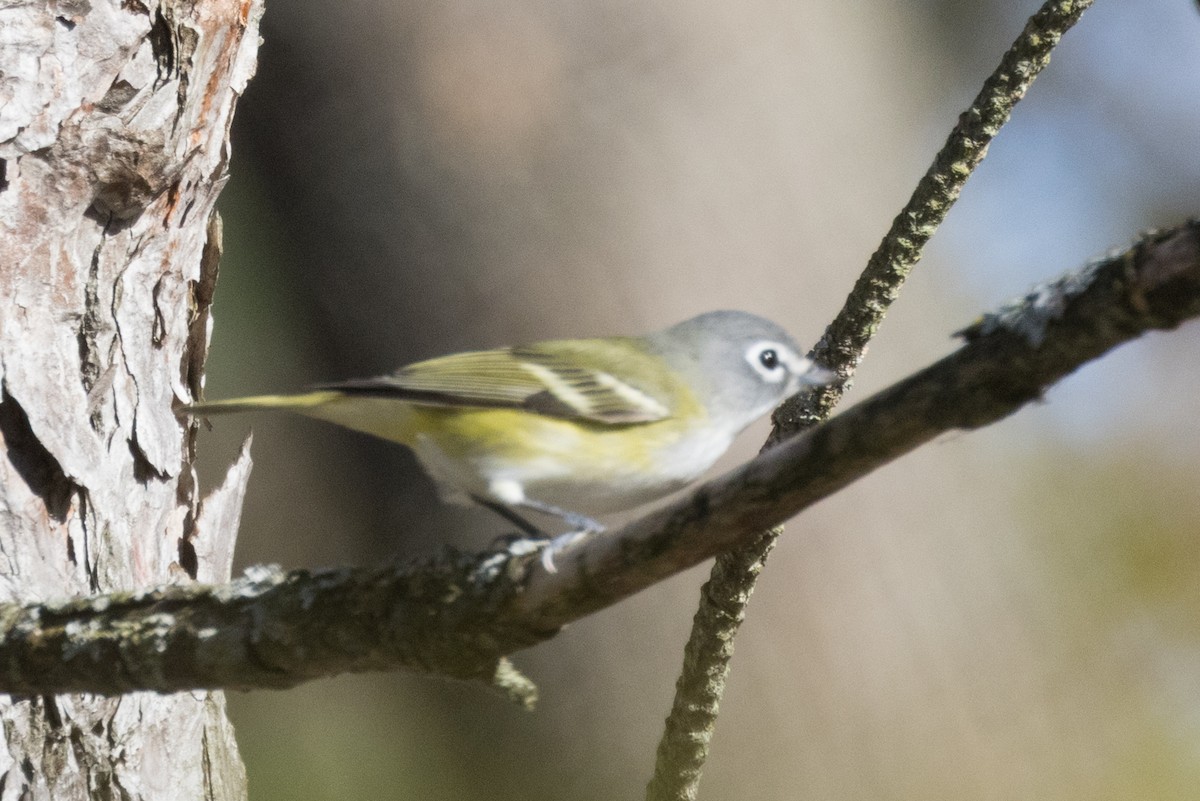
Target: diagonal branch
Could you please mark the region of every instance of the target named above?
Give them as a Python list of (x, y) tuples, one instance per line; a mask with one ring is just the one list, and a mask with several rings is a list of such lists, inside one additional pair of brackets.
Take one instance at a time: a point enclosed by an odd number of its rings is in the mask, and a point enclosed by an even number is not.
[[(1048, 61), (1052, 50), (1092, 2), (1048, 0), (1031, 18), (959, 121), (861, 274), (844, 305), (815, 348), (813, 357), (837, 371), (845, 381), (822, 392), (789, 400), (772, 416), (775, 426), (765, 448), (826, 419), (843, 394), (867, 346), (921, 254), (924, 245), (940, 225), (991, 142)], [(705, 585), (684, 655), (684, 665), (676, 685), (676, 695), (659, 744), (655, 771), (647, 790), (647, 799), (687, 799), (695, 796), (733, 653), (733, 642), (762, 567), (782, 530), (766, 531), (743, 546), (718, 556), (709, 580)]]
[(673, 503), (614, 532), (588, 540), (558, 556), (558, 573), (547, 573), (524, 540), (482, 555), (447, 553), (425, 565), (309, 572), (257, 567), (232, 584), (171, 586), (145, 592), (92, 597), (56, 604), (0, 605), (0, 692), (16, 694), (279, 687), (337, 673), (401, 668), (504, 684), (510, 695), (529, 701), (530, 692), (501, 657), (553, 636), (561, 626), (613, 603), (720, 552), (760, 536), (763, 531), (945, 431), (978, 428), (1007, 416), (1087, 361), (1149, 330), (1173, 328), (1200, 313), (1200, 222), (1193, 221), (1167, 232), (1147, 234), (1131, 248), (1034, 290), (1016, 304), (986, 316), (962, 333), (967, 343), (947, 357)]

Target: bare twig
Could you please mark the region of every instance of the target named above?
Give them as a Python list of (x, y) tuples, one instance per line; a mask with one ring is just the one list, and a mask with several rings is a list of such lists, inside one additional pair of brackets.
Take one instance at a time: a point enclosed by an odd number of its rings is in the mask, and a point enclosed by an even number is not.
[(1090, 359), (1149, 330), (1171, 328), (1200, 313), (1200, 223), (1193, 222), (1167, 232), (1147, 235), (1133, 247), (1031, 292), (1017, 304), (987, 316), (962, 333), (968, 342), (953, 354), (670, 505), (609, 534), (590, 539), (557, 556), (558, 573), (546, 573), (535, 553), (518, 541), (489, 554), (467, 556), (449, 552), (427, 565), (313, 572), (259, 568), (231, 584), (173, 586), (142, 593), (101, 596), (55, 604), (0, 605), (0, 692), (23, 694), (71, 692), (117, 693), (143, 689), (165, 692), (205, 687), (282, 687), (341, 672), (402, 668), (503, 684), (510, 695), (528, 701), (531, 689), (513, 676), (501, 657), (552, 636), (560, 627), (729, 548), (753, 541), (766, 529), (947, 430), (979, 427), (1007, 416)]
[[(836, 370), (844, 380), (821, 393), (795, 399), (777, 410), (767, 448), (825, 419), (840, 399), (868, 344), (928, 241), (947, 214), (973, 170), (981, 162), (990, 143), (1049, 59), (1052, 49), (1092, 2), (1048, 0), (1030, 20), (959, 122), (865, 268), (841, 310), (813, 351), (818, 361)], [(700, 605), (689, 639), (673, 705), (660, 741), (655, 772), (646, 792), (650, 801), (694, 798), (724, 689), (735, 635), (744, 617), (744, 610), (769, 552), (781, 532), (774, 529), (728, 553), (718, 555), (708, 582), (702, 587)]]

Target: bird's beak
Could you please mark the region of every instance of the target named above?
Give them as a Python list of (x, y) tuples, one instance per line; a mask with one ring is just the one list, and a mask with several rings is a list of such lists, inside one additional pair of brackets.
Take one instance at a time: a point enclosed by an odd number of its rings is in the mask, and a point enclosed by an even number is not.
[(829, 385), (839, 378), (836, 372), (806, 359), (807, 365), (804, 369), (795, 372), (792, 381), (793, 386), (790, 387), (789, 394), (793, 394), (803, 387), (817, 387)]
[(825, 386), (830, 384), (837, 380), (838, 376), (836, 372), (823, 366), (811, 362), (809, 367), (800, 377), (800, 383), (804, 385), (815, 386)]

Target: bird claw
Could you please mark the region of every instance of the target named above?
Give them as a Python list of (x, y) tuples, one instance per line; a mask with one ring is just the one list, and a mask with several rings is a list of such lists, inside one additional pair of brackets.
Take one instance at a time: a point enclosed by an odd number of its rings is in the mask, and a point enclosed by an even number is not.
[(543, 567), (547, 573), (556, 574), (558, 571), (553, 559), (557, 553), (566, 549), (578, 542), (602, 530), (590, 527), (585, 527), (580, 529), (567, 532), (559, 535), (550, 540), (542, 549), (540, 560)]

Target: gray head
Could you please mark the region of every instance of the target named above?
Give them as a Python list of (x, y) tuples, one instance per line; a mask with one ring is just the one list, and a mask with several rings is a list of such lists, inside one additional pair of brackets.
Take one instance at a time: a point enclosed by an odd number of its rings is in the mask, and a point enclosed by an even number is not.
[(724, 310), (705, 313), (648, 336), (649, 346), (701, 388), (701, 396), (714, 420), (738, 431), (768, 412), (804, 385), (822, 385), (832, 380), (834, 374), (809, 360), (787, 332), (773, 322), (745, 312)]

